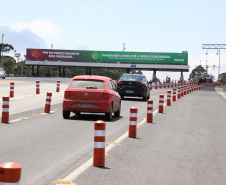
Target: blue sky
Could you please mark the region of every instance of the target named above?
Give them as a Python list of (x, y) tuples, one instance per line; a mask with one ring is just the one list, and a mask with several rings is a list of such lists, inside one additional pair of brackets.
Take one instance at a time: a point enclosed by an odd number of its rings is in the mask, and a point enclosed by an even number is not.
[[(126, 51), (165, 52), (177, 52), (188, 51), (189, 55), (189, 60), (190, 72), (184, 74), (186, 80), (190, 73), (195, 66), (200, 64), (205, 65), (207, 60), (207, 65), (214, 65), (218, 66), (219, 61), (219, 57), (216, 50), (209, 50), (206, 56), (207, 51), (202, 49), (202, 44), (226, 44), (226, 0), (170, 0), (172, 1), (164, 0), (155, 1), (149, 0), (83, 0), (64, 0), (66, 1), (53, 0), (43, 1), (45, 0), (34, 1), (22, 0), (18, 1), (14, 0), (1, 2), (0, 21), (0, 29), (4, 34), (4, 43), (12, 44), (19, 53), (26, 53), (25, 48), (50, 48), (52, 43), (54, 49), (87, 50), (102, 50), (121, 51), (124, 43), (126, 44)], [(167, 75), (174, 79), (178, 79), (181, 73), (157, 72), (157, 77), (163, 79)], [(226, 50), (221, 49), (221, 73), (226, 71)], [(213, 70), (211, 67), (208, 72), (216, 77), (218, 73), (218, 69)], [(150, 80), (152, 76), (152, 72), (144, 72)]]

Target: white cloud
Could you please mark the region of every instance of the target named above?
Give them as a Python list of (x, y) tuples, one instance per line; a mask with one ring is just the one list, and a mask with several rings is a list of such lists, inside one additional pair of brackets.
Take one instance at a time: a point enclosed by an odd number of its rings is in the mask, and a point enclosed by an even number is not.
[(61, 29), (57, 25), (50, 21), (46, 19), (41, 19), (39, 20), (35, 20), (29, 23), (23, 22), (19, 22), (14, 24), (10, 26), (11, 29), (16, 31), (19, 32), (23, 30), (27, 30), (27, 29), (31, 31), (35, 34), (43, 38), (50, 35), (58, 35), (60, 33)]

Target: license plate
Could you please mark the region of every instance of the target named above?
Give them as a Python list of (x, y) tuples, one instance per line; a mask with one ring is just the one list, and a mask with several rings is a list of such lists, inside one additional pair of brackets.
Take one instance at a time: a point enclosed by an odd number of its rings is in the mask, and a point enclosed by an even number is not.
[(88, 107), (88, 108), (93, 106), (91, 105), (93, 104), (79, 104), (79, 107)]
[(130, 90), (126, 90), (126, 93), (133, 93), (135, 91)]

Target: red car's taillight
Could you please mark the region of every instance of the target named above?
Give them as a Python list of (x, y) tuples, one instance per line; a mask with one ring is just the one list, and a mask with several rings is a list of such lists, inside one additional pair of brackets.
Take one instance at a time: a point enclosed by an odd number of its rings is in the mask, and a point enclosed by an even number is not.
[(122, 85), (124, 83), (122, 82), (117, 82), (117, 85)]
[(67, 97), (71, 97), (70, 92), (71, 91), (65, 91), (64, 93), (64, 97), (67, 98)]
[(103, 94), (102, 98), (107, 99), (111, 98), (110, 97), (110, 94), (108, 93), (103, 93)]
[(138, 85), (145, 86), (145, 84), (143, 83), (138, 83)]

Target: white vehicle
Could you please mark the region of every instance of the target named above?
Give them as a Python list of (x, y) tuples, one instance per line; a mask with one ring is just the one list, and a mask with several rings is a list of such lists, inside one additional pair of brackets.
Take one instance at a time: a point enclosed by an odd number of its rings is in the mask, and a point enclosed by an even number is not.
[(0, 68), (0, 78), (5, 79), (5, 72), (3, 68)]

